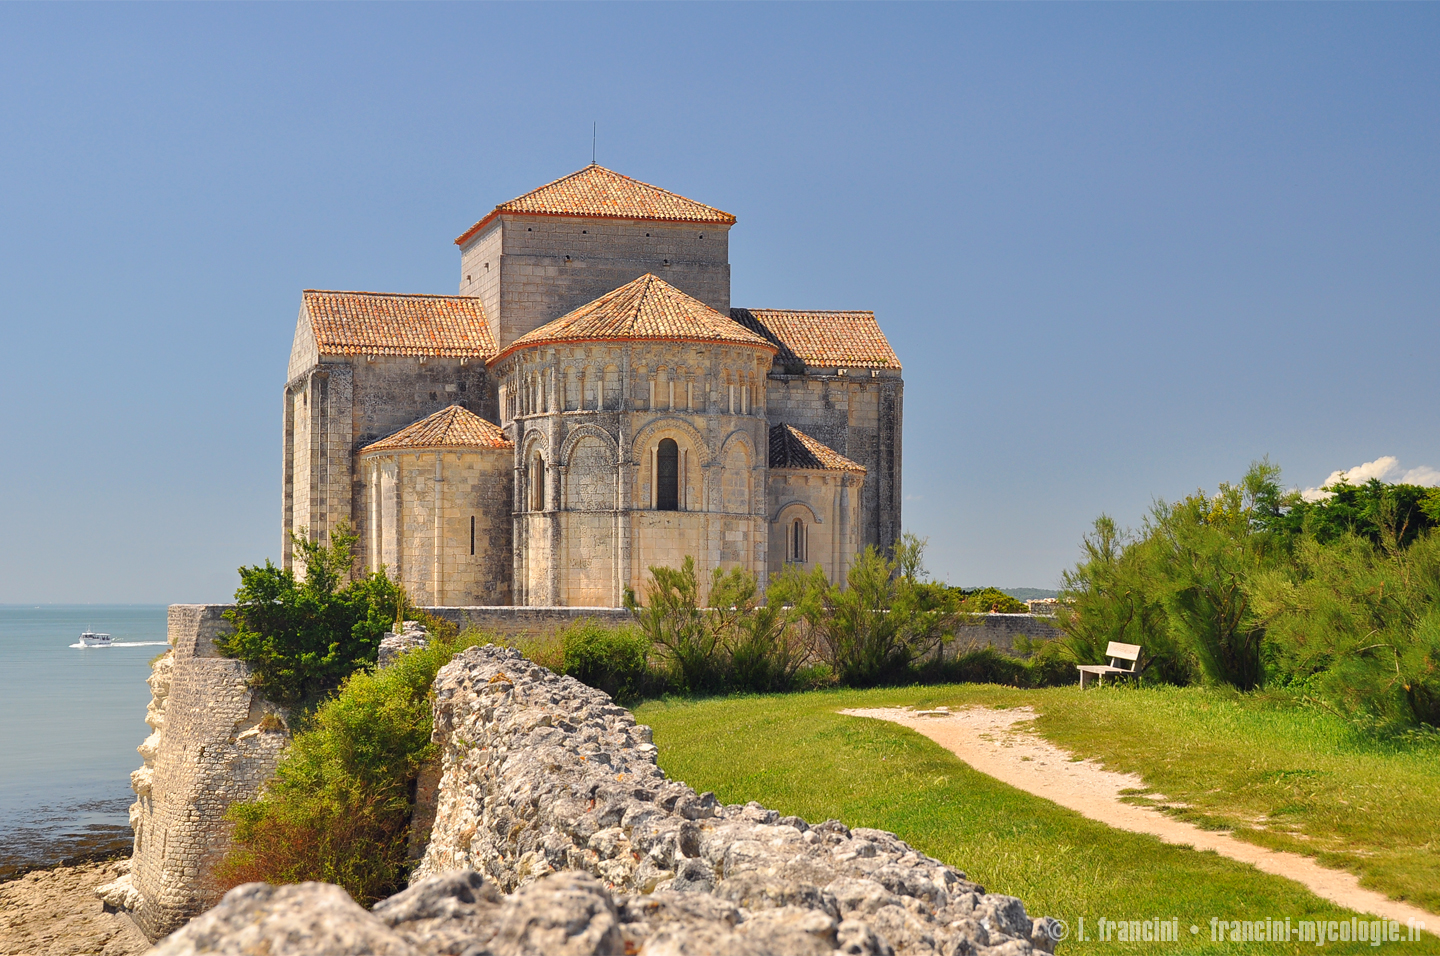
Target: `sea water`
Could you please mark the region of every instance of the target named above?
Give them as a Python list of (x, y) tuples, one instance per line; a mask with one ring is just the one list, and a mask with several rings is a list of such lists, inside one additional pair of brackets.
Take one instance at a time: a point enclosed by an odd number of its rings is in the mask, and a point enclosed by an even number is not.
[[(128, 776), (142, 764), (136, 749), (151, 731), (143, 721), (150, 696), (147, 680), (152, 660), (166, 649), (167, 611), (165, 605), (88, 605), (0, 606), (0, 879), (20, 868), (57, 863), (66, 858), (125, 847), (129, 844), (128, 806), (134, 799)], [(114, 646), (88, 648), (74, 646), (83, 630), (112, 634)]]

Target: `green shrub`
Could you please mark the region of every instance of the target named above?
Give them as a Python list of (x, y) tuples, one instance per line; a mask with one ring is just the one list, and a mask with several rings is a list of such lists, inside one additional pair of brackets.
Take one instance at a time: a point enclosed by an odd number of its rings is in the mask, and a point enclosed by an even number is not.
[(352, 549), (357, 537), (344, 525), (332, 532), (329, 547), (312, 541), (302, 533), (291, 537), (306, 571), (303, 583), (288, 569), (278, 569), (271, 563), (239, 569), (241, 584), (235, 595), (237, 606), (224, 613), (234, 630), (216, 643), (222, 654), (242, 660), (253, 668), (252, 683), (268, 699), (290, 706), (317, 700), (360, 666), (375, 663), (380, 640), (405, 604), (403, 590), (379, 571), (346, 583), (352, 572)]
[(625, 599), (654, 655), (653, 682), (691, 695), (727, 691), (768, 692), (789, 690), (800, 668), (813, 656), (812, 629), (801, 606), (811, 587), (805, 577), (793, 569), (773, 578), (762, 603), (756, 575), (742, 569), (714, 570), (703, 602), (693, 557), (687, 556), (679, 569), (651, 566), (645, 606), (638, 603), (634, 594), (627, 591)]
[(1440, 725), (1440, 536), (1426, 530), (1407, 548), (1375, 546), (1365, 537), (1348, 533), (1328, 546), (1308, 535), (1296, 545), (1294, 566), (1261, 578), (1255, 584), (1256, 601), (1268, 626), (1271, 666), (1289, 676), (1291, 682), (1353, 714), (1365, 714), (1383, 721)]
[(650, 641), (642, 630), (633, 626), (615, 628), (603, 626), (592, 619), (587, 618), (566, 627), (560, 634), (562, 653), (560, 671), (600, 690), (620, 701), (629, 701), (642, 696), (651, 690), (656, 682), (651, 677), (648, 661)]
[(339, 884), (365, 905), (401, 889), (408, 872), (406, 854), (414, 784), (422, 763), (433, 756), (430, 689), (438, 670), (460, 650), (486, 640), (480, 633), (471, 632), (406, 654), (381, 671), (362, 670), (351, 675), (334, 696), (322, 703), (296, 734), (264, 793), (254, 801), (232, 805), (227, 816), (235, 824), (234, 843), (217, 874), (225, 888), (248, 882), (292, 883), (315, 879)]
[(992, 587), (985, 587), (970, 590), (958, 589), (963, 597), (959, 608), (969, 613), (1025, 613), (1029, 611), (1028, 605)]
[(843, 685), (861, 687), (908, 680), (913, 663), (936, 651), (953, 633), (963, 616), (953, 589), (925, 582), (919, 560), (925, 542), (907, 533), (897, 545), (898, 560), (885, 558), (873, 546), (866, 549), (847, 572), (845, 586), (827, 583), (818, 567), (809, 579), (806, 591), (799, 604), (815, 635), (819, 652)]

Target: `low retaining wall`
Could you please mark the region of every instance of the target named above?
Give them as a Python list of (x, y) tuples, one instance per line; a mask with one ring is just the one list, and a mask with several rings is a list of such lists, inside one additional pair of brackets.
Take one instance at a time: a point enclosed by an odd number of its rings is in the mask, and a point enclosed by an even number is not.
[(590, 618), (604, 624), (613, 626), (631, 622), (634, 618), (623, 608), (597, 607), (527, 607), (505, 606), (465, 606), (461, 607), (422, 607), (426, 613), (454, 623), (462, 629), (471, 626), (503, 636), (533, 636), (564, 627), (579, 620)]
[(1015, 654), (1016, 638), (1025, 637), (1037, 640), (1063, 637), (1063, 632), (1057, 625), (1054, 616), (1023, 613), (1015, 614), (990, 613), (975, 616), (958, 630), (953, 641), (944, 646), (946, 657), (952, 657), (978, 647), (991, 647), (1006, 653)]
[[(564, 627), (586, 617), (611, 627), (633, 622), (633, 617), (623, 608), (599, 607), (545, 607), (469, 606), (465, 607), (424, 607), (426, 613), (454, 623), (462, 629), (471, 626), (503, 636), (533, 636)], [(971, 617), (958, 631), (955, 640), (946, 645), (947, 657), (977, 647), (988, 646), (1007, 653), (1015, 653), (1016, 639), (1022, 636), (1034, 639), (1052, 639), (1063, 635), (1053, 616), (1024, 613), (1016, 614), (989, 613)]]

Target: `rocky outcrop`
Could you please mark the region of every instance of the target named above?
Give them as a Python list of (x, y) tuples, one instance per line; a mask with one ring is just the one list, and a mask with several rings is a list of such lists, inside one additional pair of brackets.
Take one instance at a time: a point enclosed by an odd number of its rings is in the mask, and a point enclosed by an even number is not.
[(814, 826), (756, 804), (720, 806), (713, 794), (699, 794), (660, 771), (650, 733), (605, 694), (531, 663), (514, 650), (491, 646), (469, 649), (440, 671), (435, 684), (435, 738), (442, 748), (439, 799), (430, 841), (415, 879), (474, 869), (508, 893), (562, 870), (588, 873), (622, 899), (614, 905), (632, 923), (650, 925), (646, 944), (655, 952), (690, 952), (681, 935), (659, 950), (666, 926), (703, 914), (713, 934), (750, 934), (765, 926), (810, 926), (808, 951), (896, 952), (902, 956), (977, 952), (996, 946), (1013, 953), (1048, 946), (1047, 923), (1030, 919), (1019, 899), (988, 893), (956, 869), (918, 852), (887, 831), (848, 828), (836, 820)]
[[(167, 939), (152, 953), (156, 956), (265, 953), (269, 956), (368, 953), (396, 956), (685, 956), (890, 956), (896, 951), (877, 929), (875, 917), (886, 904), (841, 919), (825, 909), (792, 904), (753, 911), (709, 893), (663, 889), (648, 895), (615, 896), (593, 875), (573, 871), (550, 874), (504, 897), (477, 872), (465, 871), (429, 878), (366, 912), (337, 887), (316, 882), (280, 888), (251, 883), (230, 892), (219, 905)], [(974, 920), (939, 937), (945, 956), (1019, 956), (1032, 950), (1028, 943), (1005, 932), (1023, 922), (1024, 909), (1011, 900), (996, 926)]]
[(250, 670), (243, 662), (221, 657), (213, 642), (229, 628), (222, 616), (225, 605), (174, 605), (169, 608), (168, 630), (171, 648), (153, 667), (150, 683), (153, 698), (145, 717), (153, 732), (138, 748), (144, 765), (131, 776), (137, 800), (129, 810), (135, 836), (130, 872), (95, 891), (109, 908), (125, 910), (150, 939), (158, 939), (215, 903), (221, 895), (213, 879), (215, 867), (229, 847), (230, 827), (224, 814), (233, 802), (252, 799), (273, 773), (289, 734), (284, 729), (285, 711), (254, 692), (248, 685)]

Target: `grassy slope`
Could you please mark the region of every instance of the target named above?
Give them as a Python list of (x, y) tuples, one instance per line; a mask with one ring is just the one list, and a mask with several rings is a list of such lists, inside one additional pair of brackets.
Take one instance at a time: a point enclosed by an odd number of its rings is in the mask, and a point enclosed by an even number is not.
[(1101, 693), (1066, 687), (1030, 693), (1001, 688), (949, 687), (940, 702), (1033, 706), (1038, 715), (1034, 728), (1046, 738), (1079, 755), (1101, 759), (1109, 769), (1139, 773), (1158, 794), (1189, 806), (1171, 813), (1200, 825), (1230, 829), (1237, 838), (1277, 849), (1315, 856), (1323, 865), (1347, 869), (1360, 877), (1362, 885), (1440, 913), (1440, 747), (1433, 741), (1411, 742), (1381, 741), (1361, 734), (1341, 718), (1279, 696), (1243, 695), (1201, 688), (1108, 689)]
[[(1244, 919), (1273, 917), (1341, 919), (1353, 915), (1314, 896), (1296, 884), (1214, 855), (1165, 845), (1153, 838), (1114, 830), (981, 775), (920, 735), (893, 725), (835, 714), (842, 707), (926, 703), (1034, 703), (1037, 708), (1053, 694), (968, 687), (833, 692), (643, 705), (636, 717), (653, 726), (663, 768), (699, 789), (712, 789), (726, 802), (758, 800), (778, 810), (816, 820), (837, 816), (853, 826), (871, 826), (894, 831), (917, 847), (959, 867), (992, 890), (1022, 897), (1033, 913), (1058, 916), (1075, 928), (1082, 915), (1092, 936), (1096, 919), (1180, 918), (1184, 951), (1238, 951), (1233, 943), (1209, 943), (1209, 917)], [(1063, 952), (1145, 952), (1146, 945), (1069, 941)], [(1098, 714), (1121, 693), (1087, 697), (1086, 709)], [(1313, 943), (1263, 946), (1269, 952), (1314, 950)], [(1076, 733), (1080, 720), (1050, 717)], [(1202, 927), (1198, 937), (1187, 933), (1191, 922)], [(1347, 951), (1342, 943), (1324, 949)], [(1065, 702), (1079, 713), (1078, 700)], [(1069, 691), (1052, 692), (1057, 700)]]

